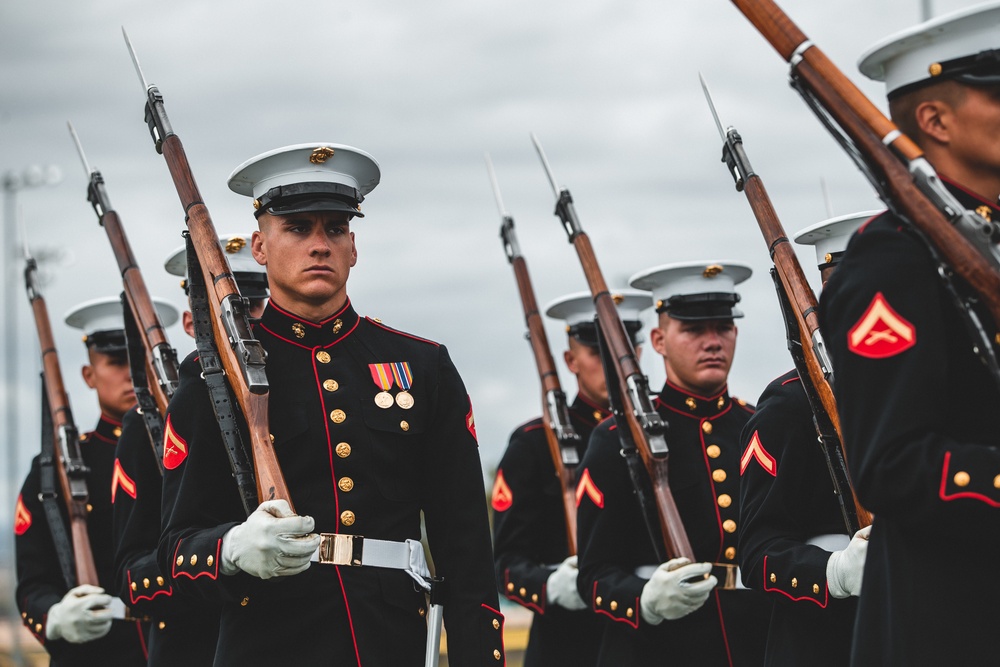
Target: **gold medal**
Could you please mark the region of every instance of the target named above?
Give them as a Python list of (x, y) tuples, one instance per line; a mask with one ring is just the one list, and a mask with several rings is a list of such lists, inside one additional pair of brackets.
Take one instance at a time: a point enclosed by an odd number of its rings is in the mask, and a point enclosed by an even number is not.
[(414, 403), (414, 398), (405, 390), (400, 392), (396, 395), (395, 400), (396, 404), (400, 407), (407, 410), (413, 407)]
[(393, 405), (393, 400), (392, 395), (385, 391), (383, 391), (376, 394), (374, 401), (377, 406), (381, 408), (386, 409)]

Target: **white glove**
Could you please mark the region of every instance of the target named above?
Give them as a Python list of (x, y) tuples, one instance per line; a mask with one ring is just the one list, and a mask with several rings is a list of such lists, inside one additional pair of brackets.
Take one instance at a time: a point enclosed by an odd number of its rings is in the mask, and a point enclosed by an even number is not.
[(112, 624), (112, 612), (109, 606), (112, 601), (111, 596), (106, 594), (102, 587), (84, 584), (76, 587), (67, 592), (61, 601), (51, 606), (47, 614), (46, 637), (50, 640), (63, 639), (72, 643), (84, 643), (103, 637), (110, 631)]
[(658, 625), (664, 620), (674, 620), (687, 615), (701, 607), (717, 584), (717, 578), (709, 574), (712, 567), (711, 563), (691, 563), (689, 559), (683, 557), (673, 559), (658, 566), (649, 580), (643, 588), (640, 598), (641, 613), (643, 620), (652, 625)]
[(547, 579), (546, 588), (546, 595), (548, 603), (560, 606), (566, 609), (575, 611), (585, 609), (587, 606), (577, 590), (577, 579), (578, 575), (577, 556), (575, 555), (566, 558), (552, 573)]
[(313, 552), (319, 547), (320, 536), (312, 532), (315, 524), (313, 517), (294, 515), (286, 500), (270, 500), (262, 503), (243, 523), (233, 527), (223, 537), (221, 553), (221, 569), (223, 574), (231, 575), (240, 570), (263, 579), (279, 576), (295, 575), (308, 569)]
[(860, 595), (861, 591), (864, 566), (867, 552), (869, 534), (871, 529), (870, 525), (856, 532), (846, 548), (832, 553), (828, 561), (826, 571), (829, 592), (835, 598), (844, 598)]

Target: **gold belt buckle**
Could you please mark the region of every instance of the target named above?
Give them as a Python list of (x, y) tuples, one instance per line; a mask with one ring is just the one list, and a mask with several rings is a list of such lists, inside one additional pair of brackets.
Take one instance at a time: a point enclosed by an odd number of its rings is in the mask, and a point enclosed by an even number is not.
[[(364, 537), (348, 534), (340, 534), (320, 533), (321, 540), (319, 552), (319, 563), (343, 566), (362, 566), (360, 546)], [(357, 538), (357, 544), (354, 543)]]
[(732, 590), (736, 588), (737, 565), (730, 563), (713, 563), (713, 571), (721, 568), (721, 569), (725, 570), (725, 574), (722, 578), (716, 588), (727, 590)]

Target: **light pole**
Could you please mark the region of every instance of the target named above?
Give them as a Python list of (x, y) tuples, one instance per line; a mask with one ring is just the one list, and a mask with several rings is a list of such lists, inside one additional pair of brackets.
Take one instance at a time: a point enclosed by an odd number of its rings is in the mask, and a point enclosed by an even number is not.
[[(7, 451), (6, 472), (7, 494), (0, 506), (5, 508), (5, 516), (14, 517), (15, 492), (19, 487), (20, 477), (18, 452), (20, 445), (19, 421), (18, 334), (17, 318), (21, 281), (18, 274), (21, 244), (17, 227), (17, 195), (21, 190), (55, 185), (61, 181), (61, 171), (53, 164), (43, 168), (36, 165), (23, 169), (20, 173), (10, 170), (3, 175), (2, 184), (4, 199), (3, 226), (4, 252), (4, 319), (3, 335), (4, 369), (5, 443)], [(9, 610), (8, 616), (12, 639), (12, 656), (17, 664), (25, 663), (20, 649), (19, 632), (20, 619), (15, 607), (4, 601)], [(5, 598), (13, 600), (14, 570), (14, 555), (13, 532), (6, 529), (0, 542), (5, 563), (9, 569), (12, 590)]]

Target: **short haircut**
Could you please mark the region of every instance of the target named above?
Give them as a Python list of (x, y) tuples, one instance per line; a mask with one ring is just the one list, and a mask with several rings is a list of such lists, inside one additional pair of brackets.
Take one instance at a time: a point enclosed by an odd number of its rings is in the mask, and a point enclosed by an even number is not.
[(915, 113), (918, 106), (924, 102), (933, 101), (941, 101), (954, 108), (959, 107), (966, 100), (967, 86), (953, 80), (944, 80), (903, 94), (892, 98), (889, 102), (889, 107), (891, 118), (898, 128), (919, 145), (922, 140), (921, 133), (917, 123)]

